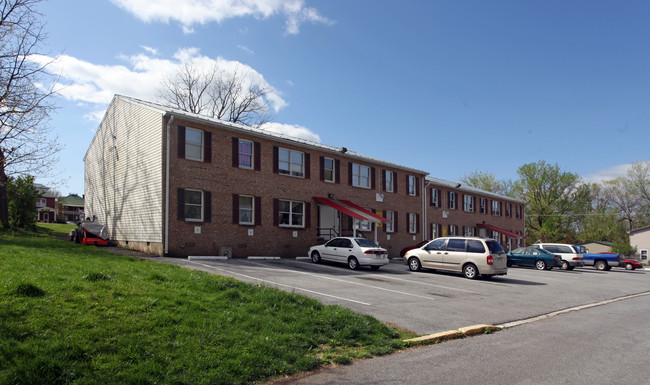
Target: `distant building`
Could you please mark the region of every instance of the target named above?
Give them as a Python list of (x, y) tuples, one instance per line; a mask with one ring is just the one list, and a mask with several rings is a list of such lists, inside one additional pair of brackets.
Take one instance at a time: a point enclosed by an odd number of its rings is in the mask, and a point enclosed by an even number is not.
[(34, 184), (34, 187), (42, 193), (41, 197), (37, 198), (35, 203), (37, 214), (37, 222), (44, 223), (56, 223), (57, 219), (56, 210), (56, 193), (48, 187), (41, 184)]
[(76, 194), (71, 194), (59, 200), (60, 206), (60, 215), (65, 222), (78, 222), (84, 219), (84, 198), (83, 198)]
[(590, 254), (591, 253), (598, 253), (611, 252), (613, 244), (613, 243), (609, 242), (599, 241), (590, 241), (582, 244), (580, 245), (586, 247)]
[(646, 226), (641, 228), (635, 229), (628, 232), (630, 240), (630, 245), (636, 248), (642, 262), (643, 263), (648, 263), (648, 250), (650, 250), (650, 226)]

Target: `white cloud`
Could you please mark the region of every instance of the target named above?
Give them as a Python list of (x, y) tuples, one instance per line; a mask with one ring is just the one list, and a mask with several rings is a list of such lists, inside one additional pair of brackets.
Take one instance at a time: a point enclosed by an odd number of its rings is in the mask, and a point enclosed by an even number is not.
[(245, 46), (241, 45), (237, 45), (237, 48), (249, 54), (253, 55), (255, 52), (249, 48)]
[(334, 22), (319, 14), (315, 8), (305, 7), (304, 0), (168, 0), (110, 0), (117, 6), (129, 12), (141, 20), (147, 22), (163, 22), (168, 23), (173, 20), (178, 22), (182, 25), (184, 33), (194, 32), (192, 26), (196, 24), (206, 24), (212, 22), (220, 22), (227, 19), (242, 17), (254, 17), (258, 19), (266, 19), (280, 14), (286, 18), (286, 34), (298, 34), (300, 25), (306, 22), (330, 25)]
[(283, 124), (279, 123), (264, 123), (260, 128), (264, 130), (285, 135), (287, 136), (299, 138), (307, 140), (314, 142), (320, 143), (321, 139), (317, 134), (304, 127), (296, 125)]
[(609, 181), (615, 179), (619, 177), (626, 176), (627, 172), (632, 165), (633, 164), (620, 164), (622, 165), (613, 166), (608, 168), (597, 170), (590, 174), (584, 178), (586, 182), (593, 183), (600, 183), (605, 181)]
[(159, 53), (157, 49), (155, 48), (149, 47), (144, 45), (140, 45), (140, 47), (149, 53), (155, 56), (157, 56)]

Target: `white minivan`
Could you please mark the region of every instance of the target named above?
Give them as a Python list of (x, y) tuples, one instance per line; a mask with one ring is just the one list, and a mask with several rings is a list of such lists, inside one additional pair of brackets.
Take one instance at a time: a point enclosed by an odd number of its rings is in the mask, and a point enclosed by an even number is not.
[(485, 277), (491, 277), (495, 275), (507, 275), (507, 256), (501, 245), (496, 240), (471, 237), (441, 237), (434, 240), (420, 247), (407, 251), (403, 258), (403, 262), (413, 271), (417, 271), (423, 268), (457, 272), (461, 272), (467, 279), (474, 279), (481, 275)]
[(573, 245), (558, 243), (549, 243), (539, 242), (532, 245), (532, 246), (541, 248), (547, 250), (553, 254), (558, 255), (562, 258), (561, 265), (561, 269), (566, 270), (572, 270), (576, 267), (584, 267), (584, 262), (582, 254), (578, 248)]

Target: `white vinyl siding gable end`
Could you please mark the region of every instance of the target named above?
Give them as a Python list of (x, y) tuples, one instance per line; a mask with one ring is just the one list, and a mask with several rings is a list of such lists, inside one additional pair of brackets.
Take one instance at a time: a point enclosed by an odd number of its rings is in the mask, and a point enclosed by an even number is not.
[(96, 216), (99, 222), (106, 225), (111, 239), (158, 243), (162, 242), (163, 234), (162, 212), (163, 208), (163, 112), (117, 97), (116, 96), (108, 109), (84, 158), (85, 168), (85, 216)]

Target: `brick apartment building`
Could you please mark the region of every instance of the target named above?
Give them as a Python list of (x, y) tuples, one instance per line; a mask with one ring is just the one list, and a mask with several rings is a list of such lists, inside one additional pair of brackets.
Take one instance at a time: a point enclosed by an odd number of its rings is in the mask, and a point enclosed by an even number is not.
[[(427, 172), (375, 159), (340, 148), (332, 147), (202, 116), (123, 96), (115, 96), (85, 156), (85, 214), (107, 225), (111, 239), (126, 247), (156, 254), (172, 256), (225, 255), (236, 257), (257, 256), (304, 257), (309, 247), (337, 235), (359, 235), (375, 241), (397, 256), (400, 249), (436, 234), (473, 231), (475, 235), (496, 236), (506, 243), (519, 237), (523, 230), (523, 202), (468, 188), (456, 188), (455, 184), (427, 177)], [(482, 214), (476, 202), (474, 211), (462, 209), (462, 200), (444, 210), (445, 194), (471, 194), (478, 202), (483, 198), (518, 211), (519, 216)], [(430, 206), (430, 193), (437, 188), (440, 195), (439, 206)]]

